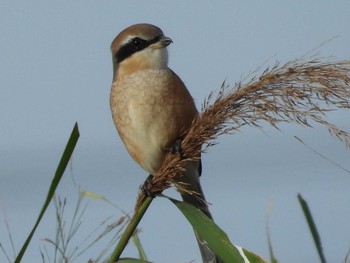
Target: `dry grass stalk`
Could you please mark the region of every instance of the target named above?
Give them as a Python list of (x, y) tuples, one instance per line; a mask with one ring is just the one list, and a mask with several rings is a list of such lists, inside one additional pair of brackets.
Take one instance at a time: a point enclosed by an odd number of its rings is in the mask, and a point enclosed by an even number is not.
[[(303, 57), (290, 62), (282, 66), (276, 65), (270, 69), (267, 69), (258, 77), (259, 69), (253, 73), (251, 79), (246, 83), (239, 82), (231, 90), (224, 82), (214, 101), (212, 93), (205, 101), (200, 114), (194, 121), (192, 126), (182, 141), (182, 149), (183, 157), (168, 153), (162, 167), (154, 177), (148, 186), (150, 192), (161, 192), (173, 184), (175, 176), (182, 172), (185, 161), (194, 159), (199, 155), (202, 144), (202, 152), (214, 144), (219, 135), (237, 132), (244, 125), (260, 127), (261, 123), (265, 122), (278, 129), (278, 123), (295, 123), (304, 126), (311, 126), (310, 121), (322, 124), (328, 129), (330, 133), (340, 140), (346, 147), (350, 147), (350, 134), (340, 129), (326, 120), (326, 113), (331, 110), (338, 109), (350, 109), (350, 61), (329, 61), (314, 57)], [(139, 195), (137, 207), (144, 198), (143, 194)]]

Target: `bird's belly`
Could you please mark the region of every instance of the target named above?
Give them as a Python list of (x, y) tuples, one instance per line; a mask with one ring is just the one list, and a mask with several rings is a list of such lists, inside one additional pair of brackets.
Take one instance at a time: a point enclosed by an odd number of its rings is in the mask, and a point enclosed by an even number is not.
[(172, 136), (169, 132), (167, 125), (171, 122), (171, 116), (166, 116), (165, 109), (162, 111), (157, 110), (152, 104), (145, 104), (141, 105), (137, 103), (130, 103), (129, 107), (128, 116), (126, 116), (130, 121), (125, 127), (127, 131), (125, 138), (129, 143), (125, 143), (126, 146), (129, 152), (146, 171), (153, 174), (159, 169), (164, 157), (165, 148)]
[(111, 106), (113, 118), (118, 131), (129, 153), (138, 164), (146, 171), (153, 174), (159, 169), (164, 157), (165, 148), (176, 139), (175, 135), (179, 132), (176, 127), (176, 107), (180, 106), (168, 101), (165, 104), (164, 95), (167, 91), (164, 89), (164, 85), (158, 75), (159, 83), (150, 83), (140, 76), (135, 76), (119, 82), (115, 82), (112, 86), (111, 95)]

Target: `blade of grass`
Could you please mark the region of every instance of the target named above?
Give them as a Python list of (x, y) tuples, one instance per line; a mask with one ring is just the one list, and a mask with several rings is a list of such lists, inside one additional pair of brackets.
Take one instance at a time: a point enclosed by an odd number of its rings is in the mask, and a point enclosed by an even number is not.
[(224, 262), (241, 263), (267, 263), (263, 259), (251, 252), (245, 249), (232, 244), (225, 232), (210, 219), (201, 211), (192, 205), (188, 203), (180, 201), (163, 195), (176, 205), (186, 218), (200, 237), (207, 242), (209, 248), (213, 250), (218, 257)]
[(27, 238), (15, 260), (15, 263), (21, 262), (23, 256), (42, 218), (53, 196), (63, 174), (65, 170), (73, 152), (79, 137), (79, 132), (78, 125), (76, 122), (72, 131), (60, 161), (56, 170), (55, 175), (52, 181), (47, 195), (46, 200), (40, 212), (36, 222), (33, 228)]
[(268, 248), (270, 256), (270, 262), (273, 263), (278, 263), (278, 261), (275, 257), (274, 255), (272, 243), (269, 226), (269, 222), (272, 210), (272, 203), (269, 203), (268, 208), (267, 206), (266, 217), (266, 232), (267, 236)]
[[(6, 210), (2, 207), (1, 207), (3, 211), (3, 215), (4, 219), (3, 220), (5, 224), (7, 234), (10, 241), (10, 243), (13, 255), (13, 258), (15, 258), (16, 254), (16, 252), (13, 240), (11, 233), (10, 226), (7, 217)], [(8, 262), (11, 262), (7, 254), (1, 244), (1, 241), (0, 243), (0, 247), (2, 250), (5, 256), (8, 260)]]
[(302, 197), (300, 193), (297, 196), (302, 209), (308, 225), (309, 229), (311, 233), (316, 247), (318, 252), (318, 254), (322, 263), (326, 263), (326, 261), (323, 251), (320, 238), (315, 224), (312, 216), (311, 212), (307, 203)]
[(350, 248), (347, 253), (343, 262), (344, 263), (349, 263), (350, 261)]
[(273, 263), (278, 263), (278, 260), (275, 258), (273, 250), (271, 238), (269, 228), (268, 221), (267, 219), (266, 226), (267, 236), (268, 246), (270, 257), (270, 262)]
[(139, 255), (139, 259), (143, 260), (147, 260), (147, 257), (140, 240), (138, 235), (139, 231), (135, 231), (132, 237), (134, 244), (136, 247), (138, 251)]
[(5, 249), (1, 243), (0, 241), (0, 251), (2, 251), (2, 252), (5, 257), (7, 261), (7, 262), (11, 263), (10, 257), (8, 255)]

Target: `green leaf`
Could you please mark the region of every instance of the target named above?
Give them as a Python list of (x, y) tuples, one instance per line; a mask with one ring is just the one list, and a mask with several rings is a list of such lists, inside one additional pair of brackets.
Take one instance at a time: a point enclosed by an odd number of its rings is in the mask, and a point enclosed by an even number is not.
[(206, 241), (210, 249), (212, 249), (217, 256), (225, 262), (236, 263), (267, 263), (262, 259), (253, 253), (232, 244), (227, 235), (227, 234), (201, 211), (192, 205), (185, 202), (183, 202), (167, 197), (170, 201), (174, 203), (184, 215), (190, 223), (200, 238)]
[(79, 132), (78, 125), (76, 122), (72, 131), (69, 139), (62, 156), (57, 168), (46, 198), (46, 200), (40, 212), (36, 222), (27, 238), (15, 260), (15, 263), (21, 262), (23, 256), (42, 218), (53, 196), (63, 174), (70, 159), (75, 147), (79, 137)]
[(270, 262), (273, 263), (278, 263), (278, 260), (275, 258), (272, 245), (272, 241), (270, 236), (269, 223), (269, 214), (267, 215), (266, 224), (266, 229), (268, 245), (268, 248), (270, 256)]
[(243, 248), (244, 255), (245, 255), (248, 260), (248, 262), (253, 263), (267, 263), (267, 262), (257, 255), (252, 252), (247, 250), (248, 249)]
[(298, 199), (301, 206), (308, 225), (309, 229), (311, 233), (316, 247), (321, 261), (322, 263), (326, 263), (326, 261), (323, 251), (320, 238), (310, 210), (307, 203), (302, 197), (300, 193), (298, 195)]
[(132, 238), (133, 242), (137, 249), (139, 254), (139, 258), (143, 260), (147, 260), (147, 257), (143, 247), (139, 238), (139, 234), (138, 236), (139, 231), (136, 230), (132, 236)]

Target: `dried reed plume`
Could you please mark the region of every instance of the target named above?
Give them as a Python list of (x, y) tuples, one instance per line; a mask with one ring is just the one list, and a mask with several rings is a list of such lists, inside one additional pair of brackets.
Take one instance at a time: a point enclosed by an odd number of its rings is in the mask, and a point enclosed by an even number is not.
[[(237, 132), (242, 126), (247, 125), (258, 127), (265, 122), (278, 129), (277, 125), (282, 122), (289, 123), (294, 123), (310, 127), (310, 120), (321, 124), (328, 128), (330, 133), (340, 140), (346, 147), (350, 147), (350, 134), (340, 129), (326, 120), (326, 113), (331, 110), (342, 108), (350, 109), (350, 61), (330, 61), (314, 57), (303, 57), (287, 63), (282, 66), (276, 65), (270, 69), (267, 69), (258, 77), (259, 69), (254, 72), (247, 83), (238, 82), (231, 90), (224, 82), (215, 99), (212, 92), (205, 101), (201, 112), (194, 121), (192, 126), (182, 141), (182, 157), (175, 154), (168, 153), (161, 168), (148, 184), (149, 192), (161, 192), (173, 184), (175, 176), (182, 172), (185, 161), (197, 159), (202, 148), (202, 152), (214, 144), (219, 135)], [(144, 200), (144, 195), (139, 195), (137, 206)]]

